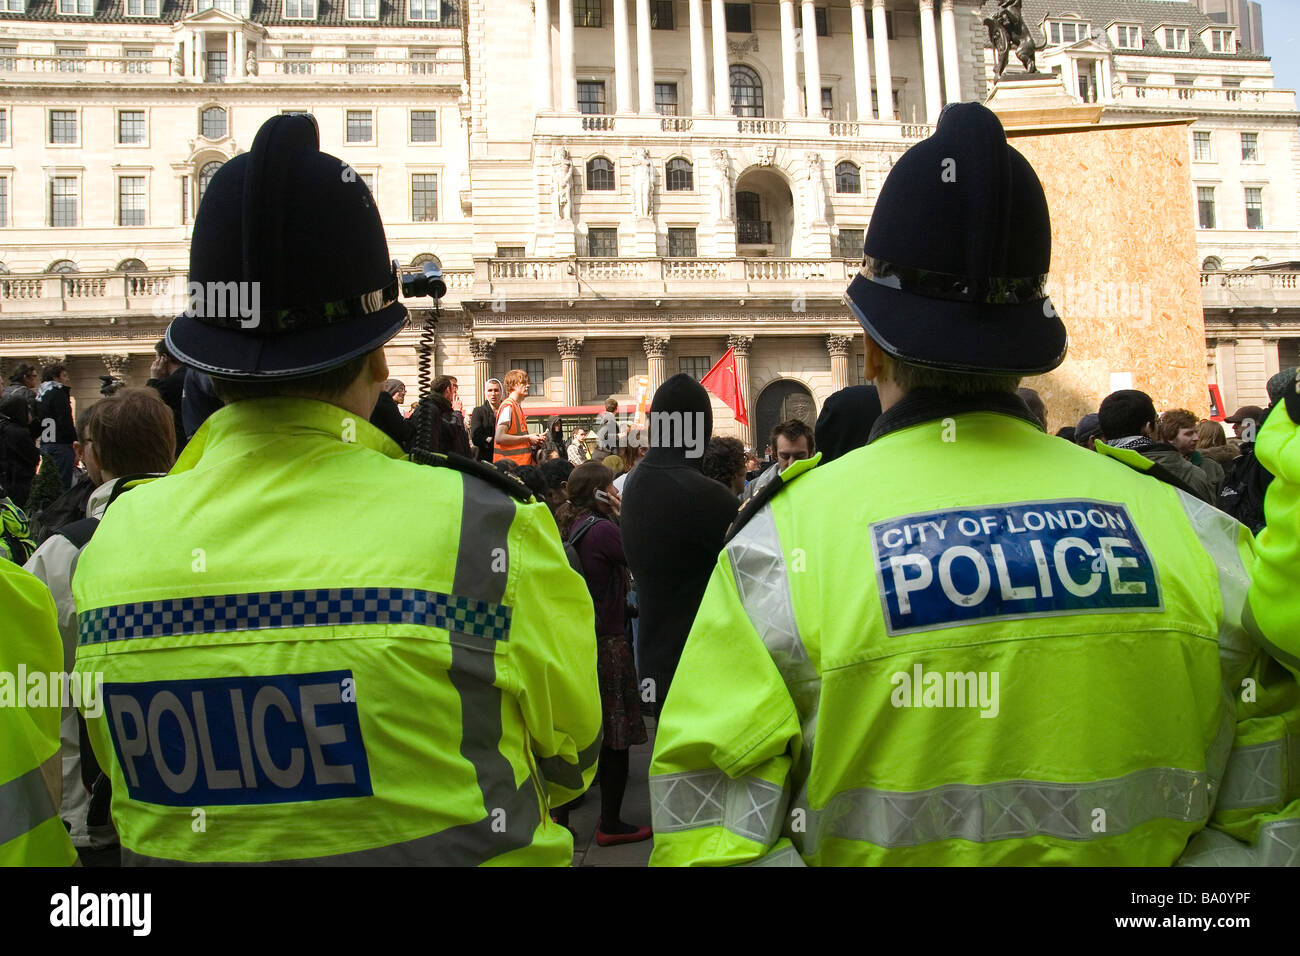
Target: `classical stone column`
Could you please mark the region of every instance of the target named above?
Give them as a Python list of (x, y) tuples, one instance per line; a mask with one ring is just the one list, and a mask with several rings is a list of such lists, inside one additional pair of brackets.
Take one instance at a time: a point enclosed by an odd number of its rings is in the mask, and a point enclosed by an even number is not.
[(632, 113), (632, 70), (630, 54), (630, 37), (627, 10), (627, 0), (613, 0), (614, 14), (614, 36), (616, 107), (617, 114)]
[(924, 90), (926, 105), (927, 123), (936, 123), (943, 104), (939, 63), (939, 53), (936, 41), (933, 0), (919, 0), (921, 43), (924, 78)]
[(201, 30), (197, 30), (195, 34), (195, 48), (196, 68), (194, 72), (195, 77), (198, 81), (202, 82), (206, 80), (206, 54), (207, 50), (206, 31)]
[(878, 110), (879, 119), (892, 121), (894, 117), (894, 107), (892, 91), (892, 73), (890, 63), (886, 14), (886, 0), (872, 0), (873, 10), (874, 47), (876, 66), (876, 79)]
[(782, 69), (784, 96), (783, 114), (788, 120), (802, 116), (799, 100), (799, 81), (797, 69), (797, 49), (794, 0), (781, 0), (780, 9), (782, 40)]
[(572, 338), (562, 337), (557, 339), (557, 347), (562, 359), (563, 399), (565, 406), (576, 406), (580, 404), (580, 372), (579, 363), (584, 341), (581, 337)]
[(815, 13), (815, 6), (813, 0), (802, 0), (802, 33), (805, 81), (805, 96), (807, 107), (807, 117), (812, 118), (821, 118), (821, 76)]
[(869, 120), (873, 118), (870, 95), (871, 87), (871, 76), (869, 59), (866, 14), (866, 0), (851, 0), (852, 43), (855, 78), (856, 120)]
[[(234, 33), (234, 53), (235, 65), (234, 69), (229, 71), (232, 78), (240, 78), (246, 76), (247, 40), (244, 31), (240, 30)], [(227, 49), (231, 46), (228, 42)]]
[(473, 361), (475, 385), (475, 405), (480, 404), (486, 400), (485, 390), (487, 381), (491, 377), (491, 364), (494, 356), (495, 340), (488, 338), (480, 338), (470, 337), (469, 346)]
[(712, 43), (714, 96), (715, 100), (714, 115), (727, 116), (732, 114), (730, 95), (729, 63), (726, 38), (725, 6), (723, 0), (712, 0)]
[(554, 108), (552, 55), (550, 36), (550, 13), (549, 0), (534, 0), (535, 29), (534, 44), (534, 81), (535, 103), (537, 112), (549, 112)]
[(648, 360), (649, 393), (652, 398), (666, 378), (666, 361), (670, 341), (669, 337), (647, 336), (643, 339), (643, 347)]
[(654, 87), (655, 83), (652, 41), (652, 31), (649, 6), (649, 0), (636, 0), (637, 24), (637, 71), (639, 83), (638, 110), (641, 114), (655, 114)]
[[(754, 410), (750, 394), (749, 359), (754, 337), (750, 335), (729, 335), (727, 341), (727, 347), (734, 350), (737, 376), (739, 380), (745, 408), (751, 420)], [(752, 448), (754, 444), (752, 424), (737, 424), (737, 436), (744, 445)], [(763, 451), (760, 447), (758, 454)]]
[(839, 391), (849, 386), (849, 358), (853, 344), (853, 339), (850, 335), (836, 334), (831, 334), (826, 337), (826, 345), (830, 358), (832, 386), (833, 391)]
[(570, 112), (577, 112), (576, 87), (576, 69), (574, 43), (574, 29), (573, 0), (559, 0), (560, 93), (561, 111)]
[(697, 116), (708, 115), (710, 105), (709, 88), (709, 78), (706, 65), (704, 25), (703, 20), (703, 0), (690, 0), (689, 9), (689, 33), (691, 68), (691, 87), (692, 91), (691, 114)]
[(941, 27), (944, 62), (944, 73), (946, 96), (949, 103), (962, 101), (960, 68), (954, 6), (954, 0), (942, 0), (941, 13)]

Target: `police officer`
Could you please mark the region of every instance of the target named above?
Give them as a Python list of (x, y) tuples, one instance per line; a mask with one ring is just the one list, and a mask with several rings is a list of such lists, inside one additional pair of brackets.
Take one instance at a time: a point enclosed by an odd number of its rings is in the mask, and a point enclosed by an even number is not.
[(1288, 785), (1285, 708), (1296, 707), (1294, 677), (1272, 664), (1242, 624), (1253, 542), (1245, 528), (1192, 497), (1048, 435), (1015, 393), (1020, 377), (1050, 372), (1065, 358), (1066, 332), (1043, 290), (1050, 259), (1050, 225), (1044, 190), (1029, 163), (1008, 144), (996, 116), (978, 104), (957, 104), (944, 111), (934, 136), (907, 152), (883, 186), (848, 299), (867, 336), (866, 368), (884, 408), (867, 445), (823, 467), (795, 462), (767, 502), (734, 526), (698, 613), (660, 722), (650, 779), (655, 841), (652, 863), (925, 864), (1170, 864), (1179, 859), (1296, 863), (1297, 841), (1271, 838), (1294, 830), (1298, 805)]
[(191, 255), (191, 307), (167, 329), (167, 347), (182, 363), (210, 374), (224, 404), (197, 431), (170, 475), (134, 490), (107, 513), (73, 578), (80, 632), (77, 671), (104, 674), (104, 714), (88, 721), (96, 755), (112, 777), (113, 811), (126, 863), (309, 861), (330, 864), (569, 864), (573, 837), (545, 811), (582, 793), (594, 774), (601, 724), (591, 599), (567, 561), (547, 508), (486, 466), (457, 458), (433, 468), (403, 460), (399, 447), (366, 420), (389, 373), (382, 348), (407, 321), (380, 218), (367, 189), (338, 159), (320, 152), (315, 120), (286, 114), (265, 123), (248, 153), (229, 161), (212, 180), (196, 219)]

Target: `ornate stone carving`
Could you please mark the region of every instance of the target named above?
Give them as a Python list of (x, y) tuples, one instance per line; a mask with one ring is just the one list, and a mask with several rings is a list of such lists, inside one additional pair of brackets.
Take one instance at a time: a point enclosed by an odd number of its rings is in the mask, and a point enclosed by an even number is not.
[(637, 150), (635, 163), (632, 170), (632, 192), (634, 216), (639, 219), (649, 219), (652, 214), (655, 172), (654, 164), (648, 149), (641, 148)]
[(775, 147), (769, 144), (759, 144), (755, 149), (756, 157), (760, 166), (772, 166), (775, 154)]
[(250, 76), (254, 76), (258, 75), (258, 62), (255, 54), (250, 51), (246, 59), (245, 68), (246, 74)]
[(557, 339), (557, 348), (560, 354), (563, 359), (576, 359), (580, 357), (584, 342), (584, 339), (579, 337), (562, 337)]
[(55, 364), (66, 364), (68, 356), (64, 353), (43, 353), (38, 356), (38, 361), (42, 368)]
[(100, 355), (101, 360), (108, 371), (116, 379), (124, 380), (131, 363), (131, 355), (123, 353), (109, 353)]
[(728, 348), (733, 349), (738, 356), (743, 356), (747, 357), (750, 353), (755, 338), (751, 335), (729, 335), (727, 338), (727, 344)]
[(853, 339), (850, 335), (836, 334), (829, 334), (826, 338), (826, 346), (830, 356), (846, 356), (850, 354), (853, 344)]
[(757, 35), (752, 35), (749, 39), (741, 41), (727, 41), (727, 48), (731, 59), (737, 59), (750, 52), (758, 53), (759, 47), (759, 43)]
[(496, 342), (495, 339), (485, 338), (471, 337), (468, 342), (471, 353), (474, 360), (486, 360), (490, 361), (493, 357)]
[(733, 197), (729, 153), (724, 149), (712, 149), (711, 156), (714, 173), (713, 179), (714, 201), (715, 214), (718, 221), (730, 221), (732, 217), (732, 201)]
[(179, 47), (173, 52), (172, 63), (173, 74), (177, 76), (183, 75), (184, 69), (184, 59), (182, 51)]
[(822, 157), (818, 153), (809, 151), (806, 155), (806, 168), (804, 188), (805, 216), (805, 227), (809, 228), (814, 225), (826, 222), (827, 214), (826, 208), (827, 200), (824, 181)]
[(564, 221), (571, 219), (572, 212), (571, 207), (573, 166), (571, 157), (567, 148), (561, 146), (554, 151), (552, 165), (552, 183), (553, 211), (557, 220)]
[(662, 358), (666, 357), (670, 343), (669, 337), (647, 336), (643, 338), (643, 348), (648, 358)]

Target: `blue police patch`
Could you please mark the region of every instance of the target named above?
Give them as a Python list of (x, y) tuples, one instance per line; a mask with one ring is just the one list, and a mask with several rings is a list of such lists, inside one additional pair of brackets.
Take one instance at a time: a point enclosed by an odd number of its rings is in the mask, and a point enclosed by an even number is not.
[(888, 634), (895, 635), (985, 620), (1029, 618), (1064, 614), (1162, 610), (1163, 604), (1156, 569), (1134, 523), (1123, 505), (1089, 500), (1060, 500), (938, 511), (901, 517), (870, 525), (876, 570)]
[(324, 800), (373, 794), (367, 757), (361, 733), (352, 672), (345, 670), (303, 674), (104, 684), (103, 693), (111, 737), (132, 800), (170, 806), (242, 805)]

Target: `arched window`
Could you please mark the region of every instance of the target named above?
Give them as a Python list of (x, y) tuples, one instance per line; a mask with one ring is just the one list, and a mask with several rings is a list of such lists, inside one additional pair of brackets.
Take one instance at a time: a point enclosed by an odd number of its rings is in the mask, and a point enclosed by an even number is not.
[(861, 194), (861, 187), (860, 171), (857, 166), (848, 160), (836, 164), (835, 172), (836, 192), (843, 194)]
[(756, 72), (752, 68), (741, 65), (733, 65), (730, 69), (731, 99), (733, 114), (742, 117), (764, 117), (763, 91), (761, 80)]
[(669, 160), (666, 165), (666, 187), (667, 191), (693, 190), (693, 166), (689, 161), (683, 158), (675, 158)]
[(127, 258), (118, 263), (114, 270), (116, 272), (128, 273), (135, 272), (147, 272), (147, 266), (143, 261), (137, 258)]
[(586, 188), (590, 191), (611, 191), (615, 189), (614, 168), (612, 162), (604, 157), (595, 157), (586, 163)]
[(224, 164), (219, 161), (213, 161), (204, 165), (200, 170), (198, 179), (199, 201), (201, 202), (208, 186), (212, 178), (217, 171)]
[(79, 272), (79, 268), (73, 261), (65, 259), (53, 261), (44, 271), (48, 274), (74, 274)]
[(201, 135), (210, 140), (216, 140), (224, 138), (227, 134), (227, 114), (225, 109), (216, 106), (204, 109), (201, 114)]
[(1222, 271), (1222, 263), (1221, 259), (1215, 256), (1210, 256), (1203, 261), (1202, 268), (1202, 272), (1217, 272)]
[(421, 253), (412, 258), (411, 266), (419, 268), (428, 263), (432, 263), (436, 265), (441, 269), (441, 263), (436, 255), (429, 253)]

